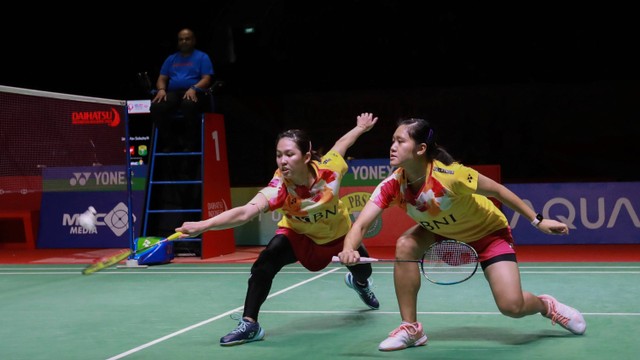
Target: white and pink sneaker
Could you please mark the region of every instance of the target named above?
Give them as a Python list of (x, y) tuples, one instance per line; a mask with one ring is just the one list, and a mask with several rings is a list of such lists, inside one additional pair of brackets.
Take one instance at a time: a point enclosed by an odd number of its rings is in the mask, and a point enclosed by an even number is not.
[(409, 347), (413, 347), (425, 345), (427, 342), (427, 337), (425, 334), (421, 323), (418, 322), (414, 323), (403, 323), (389, 334), (389, 337), (380, 343), (379, 348), (380, 351), (388, 351), (401, 350)]
[(555, 298), (549, 295), (541, 295), (538, 297), (546, 303), (547, 303), (548, 308), (547, 315), (542, 315), (552, 320), (552, 325), (559, 324), (564, 328), (577, 335), (582, 335), (586, 330), (586, 323), (581, 313), (577, 310), (571, 307), (558, 302)]

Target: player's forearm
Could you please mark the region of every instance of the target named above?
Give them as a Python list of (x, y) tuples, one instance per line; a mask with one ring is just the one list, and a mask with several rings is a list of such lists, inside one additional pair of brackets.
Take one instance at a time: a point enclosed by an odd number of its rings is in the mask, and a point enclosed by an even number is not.
[(360, 228), (352, 228), (347, 235), (344, 242), (343, 247), (343, 251), (355, 250), (361, 245), (363, 237), (363, 233)]
[(242, 207), (232, 208), (209, 219), (205, 220), (205, 231), (216, 230), (220, 230), (232, 228), (242, 225), (248, 222), (257, 215), (257, 211), (252, 211), (253, 206), (240, 206)]
[(366, 129), (360, 126), (356, 126), (340, 138), (334, 145), (332, 149), (337, 152), (344, 157), (347, 151), (357, 140), (360, 136), (366, 132)]
[(370, 222), (362, 221), (364, 219), (360, 219), (360, 221), (356, 220), (353, 224), (350, 230), (345, 237), (343, 247), (343, 251), (355, 250), (359, 248), (362, 243), (364, 236), (367, 232), (370, 226)]
[(503, 185), (497, 193), (495, 197), (503, 204), (526, 218), (531, 222), (536, 216), (536, 212), (532, 209), (520, 198), (514, 193)]

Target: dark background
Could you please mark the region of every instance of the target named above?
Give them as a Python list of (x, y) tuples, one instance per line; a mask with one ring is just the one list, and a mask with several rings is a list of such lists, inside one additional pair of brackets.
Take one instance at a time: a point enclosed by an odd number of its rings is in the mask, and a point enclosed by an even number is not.
[(167, 5), (151, 4), (108, 7), (102, 5), (16, 4), (16, 11), (7, 11), (1, 28), (5, 39), (0, 80), (1, 85), (113, 99), (140, 99), (148, 97), (136, 74), (147, 71), (153, 84), (163, 59), (176, 50), (177, 31), (188, 26), (196, 32), (199, 48), (211, 54), (217, 78), (225, 84), (215, 99), (217, 110), (225, 115), (232, 186), (264, 186), (275, 170), (274, 147), (276, 133), (296, 126), (311, 131), (315, 147), (327, 150), (340, 135), (354, 126), (356, 114), (370, 111), (381, 117), (379, 125), (361, 139), (347, 154), (357, 158), (386, 158), (396, 119), (408, 116), (429, 118), (436, 125), (438, 141), (465, 164), (502, 164), (503, 182), (584, 181), (638, 181), (635, 143), (640, 133), (638, 105), (639, 90), (637, 37), (640, 33), (634, 9), (609, 4), (594, 6), (518, 2), (493, 8), (483, 4), (460, 7), (436, 6), (430, 3), (383, 0), (360, 1), (352, 0), (318, 2), (266, 0), (262, 1), (196, 1)]

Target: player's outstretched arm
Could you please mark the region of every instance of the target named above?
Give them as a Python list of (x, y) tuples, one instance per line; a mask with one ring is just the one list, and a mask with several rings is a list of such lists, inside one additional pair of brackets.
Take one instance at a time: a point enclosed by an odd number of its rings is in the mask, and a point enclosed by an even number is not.
[[(477, 194), (493, 197), (500, 201), (504, 205), (517, 212), (531, 222), (536, 218), (536, 212), (527, 205), (523, 200), (510, 190), (503, 185), (498, 183), (491, 179), (479, 173)], [(567, 235), (569, 232), (568, 226), (561, 222), (551, 219), (544, 219), (536, 225), (539, 230), (547, 234), (560, 235)]]
[(361, 113), (357, 118), (357, 125), (338, 140), (336, 142), (332, 148), (332, 150), (337, 152), (343, 157), (344, 157), (348, 148), (351, 147), (360, 136), (371, 129), (375, 125), (379, 118), (374, 117), (372, 113)]
[(244, 224), (257, 216), (268, 208), (268, 204), (267, 200), (263, 194), (259, 193), (246, 204), (225, 211), (215, 216), (205, 220), (194, 222), (185, 222), (179, 227), (174, 230), (181, 233), (180, 238), (194, 237), (199, 235), (204, 232), (212, 230), (221, 230), (236, 227)]

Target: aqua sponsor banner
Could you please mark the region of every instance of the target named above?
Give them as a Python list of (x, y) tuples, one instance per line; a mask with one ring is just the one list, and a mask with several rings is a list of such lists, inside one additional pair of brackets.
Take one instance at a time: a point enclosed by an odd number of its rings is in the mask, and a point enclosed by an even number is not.
[(516, 244), (522, 245), (539, 244), (549, 245), (558, 244), (640, 244), (640, 182), (599, 182), (597, 183), (548, 183), (526, 184), (504, 184), (508, 188), (519, 196), (530, 206), (545, 217), (562, 221), (569, 226), (570, 231), (568, 236), (546, 235), (534, 228), (529, 221), (505, 206), (503, 208), (512, 229)]
[[(571, 229), (568, 236), (546, 235), (534, 228), (529, 221), (505, 206), (501, 206), (510, 224), (517, 245), (590, 244), (640, 244), (640, 182), (614, 182), (610, 183), (554, 183), (504, 184), (538, 212), (542, 213), (545, 218), (551, 218), (567, 223)], [(407, 229), (416, 223), (397, 207), (391, 207), (383, 212), (381, 217), (374, 223), (364, 239), (367, 246), (394, 246), (397, 238)], [(266, 245), (273, 235), (281, 216), (278, 212), (263, 214), (244, 225), (233, 230), (238, 245)], [(341, 186), (340, 198), (348, 209), (352, 219), (355, 220), (376, 186)], [(233, 206), (242, 205), (251, 199), (260, 188), (231, 188)], [(499, 179), (499, 168), (489, 169), (478, 166), (472, 166), (492, 178)], [(359, 181), (371, 181), (369, 180), (359, 176)]]
[[(79, 167), (47, 168), (43, 170), (43, 184), (48, 184), (42, 194), (41, 213), (37, 248), (126, 248), (130, 246), (129, 235), (129, 215), (126, 170), (125, 166), (98, 166), (94, 167)], [(145, 195), (144, 191), (147, 172), (147, 166), (132, 167), (132, 201), (134, 225), (134, 234), (139, 234), (141, 225), (137, 219), (141, 219)], [(79, 225), (79, 217), (91, 205), (97, 210), (97, 224), (94, 230), (86, 230)]]

